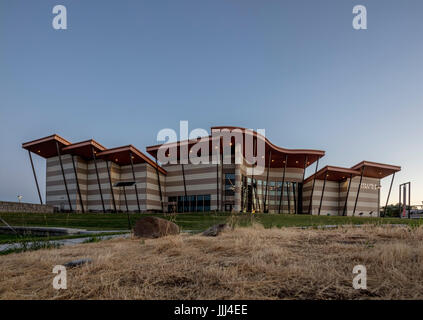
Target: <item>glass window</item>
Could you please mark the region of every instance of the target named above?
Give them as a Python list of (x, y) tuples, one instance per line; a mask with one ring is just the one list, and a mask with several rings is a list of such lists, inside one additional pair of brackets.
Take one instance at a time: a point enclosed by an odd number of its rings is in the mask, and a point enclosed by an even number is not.
[(210, 209), (211, 205), (211, 196), (209, 195), (204, 195), (204, 211), (208, 211), (212, 210)]
[(203, 212), (204, 210), (204, 196), (202, 195), (198, 195), (197, 198), (197, 211), (199, 212)]
[(184, 212), (184, 208), (183, 204), (184, 204), (183, 198), (185, 197), (182, 196), (178, 196), (178, 202), (177, 204), (178, 212)]

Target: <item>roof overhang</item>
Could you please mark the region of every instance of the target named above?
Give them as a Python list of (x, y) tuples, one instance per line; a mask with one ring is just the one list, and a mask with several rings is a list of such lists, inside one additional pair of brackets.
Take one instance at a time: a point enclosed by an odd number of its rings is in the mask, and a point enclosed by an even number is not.
[[(320, 150), (302, 149), (288, 149), (277, 146), (273, 144), (264, 136), (252, 130), (239, 127), (232, 127), (220, 126), (211, 128), (212, 132), (216, 130), (221, 131), (237, 132), (242, 134), (243, 146), (242, 144), (243, 155), (245, 158), (245, 147), (246, 135), (252, 135), (251, 139), (257, 141), (260, 139), (264, 144), (265, 148), (265, 155), (262, 157), (266, 158), (266, 167), (269, 167), (269, 159), (266, 157), (271, 153), (270, 167), (279, 168), (284, 168), (286, 156), (287, 158), (287, 167), (293, 167), (302, 168), (307, 167), (325, 155), (325, 151)], [(207, 142), (209, 143), (209, 155), (213, 155), (213, 147), (218, 148), (214, 141), (218, 139), (223, 140), (222, 136), (210, 135), (205, 137), (191, 140), (179, 141), (171, 143), (150, 146), (146, 148), (147, 152), (155, 158), (157, 158), (158, 151), (162, 146), (168, 148), (177, 147), (177, 152), (178, 160), (180, 160), (181, 154), (181, 146), (186, 146), (188, 154), (191, 148), (200, 141)], [(235, 149), (236, 138), (232, 135), (227, 146), (223, 145), (224, 141), (221, 141), (220, 146), (220, 153), (222, 153), (224, 148), (230, 148)]]
[(44, 158), (50, 158), (58, 155), (57, 152), (57, 147), (56, 143), (58, 143), (60, 149), (71, 144), (70, 142), (56, 134), (42, 138), (28, 142), (22, 144), (22, 148), (30, 151), (39, 155)]
[(80, 142), (67, 146), (62, 149), (63, 153), (66, 153), (79, 156), (85, 159), (92, 159), (93, 157), (93, 152), (97, 153), (101, 152), (107, 149), (99, 143), (92, 139)]
[(326, 176), (326, 180), (339, 182), (351, 177), (357, 176), (361, 174), (360, 170), (355, 170), (347, 168), (332, 166), (326, 166), (318, 171), (317, 173), (312, 175), (305, 180), (305, 184), (306, 183), (313, 180), (314, 178), (318, 180), (324, 180)]
[(158, 169), (162, 174), (167, 174), (167, 171), (165, 170), (157, 164), (155, 162), (132, 145), (128, 145), (126, 146), (109, 149), (101, 152), (95, 153), (97, 158), (105, 160), (114, 162), (121, 166), (131, 165), (131, 156), (132, 158), (132, 163), (135, 164), (143, 163), (147, 163), (153, 167)]
[(373, 162), (367, 161), (363, 161), (352, 167), (353, 170), (360, 170), (358, 171), (364, 170), (363, 172), (363, 176), (368, 177), (377, 178), (381, 179), (393, 174), (393, 173), (401, 171), (401, 167), (399, 166), (392, 165)]

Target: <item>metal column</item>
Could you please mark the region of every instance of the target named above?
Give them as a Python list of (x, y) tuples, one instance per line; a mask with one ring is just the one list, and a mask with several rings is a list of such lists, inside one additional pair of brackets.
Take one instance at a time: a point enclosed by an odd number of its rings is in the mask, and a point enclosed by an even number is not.
[(271, 149), (269, 152), (268, 168), (267, 172), (266, 185), (265, 193), (264, 204), (264, 211), (265, 213), (268, 212), (267, 204), (268, 186), (269, 183), (268, 182), (270, 170), (271, 160)]
[(326, 183), (327, 179), (327, 175), (328, 175), (326, 172), (324, 179), (323, 187), (321, 197), (319, 206), (318, 215), (320, 215), (321, 211), (321, 210), (323, 199), (325, 188)]
[(360, 192), (361, 188), (362, 180), (364, 172), (364, 168), (365, 168), (363, 165), (361, 172), (359, 185), (356, 197), (355, 202), (353, 213), (353, 217), (354, 216), (356, 209), (357, 205)]
[(80, 202), (82, 213), (86, 213), (85, 212), (83, 204), (83, 200), (82, 200), (80, 188), (79, 181), (78, 177), (75, 163), (74, 159), (74, 155), (71, 155), (72, 159), (73, 168), (76, 182), (77, 190)]
[(288, 181), (287, 186), (287, 190), (288, 206), (288, 214), (290, 214), (291, 205), (290, 202), (290, 184)]
[(157, 158), (156, 159), (156, 171), (158, 183), (160, 199), (161, 204), (162, 212), (164, 212), (164, 207), (163, 205), (162, 192), (160, 178), (160, 174), (159, 174)]
[(43, 203), (42, 199), (38, 182), (32, 158), (31, 152), (29, 149), (28, 152), (31, 164), (34, 177), (38, 193), (40, 201), (40, 204), (43, 205)]
[(97, 179), (102, 204), (103, 212), (106, 212), (104, 202), (101, 186), (98, 170), (96, 157), (94, 147), (92, 147), (92, 154), (94, 162), (95, 168)]
[(106, 166), (108, 174), (109, 183), (111, 192), (112, 199), (114, 211), (116, 214), (117, 210), (115, 200), (113, 188), (111, 177), (111, 171), (110, 173), (111, 168), (111, 166), (109, 170), (109, 161), (106, 160)]
[[(129, 152), (130, 158), (131, 167), (132, 171), (133, 179), (135, 183), (134, 185), (136, 197), (138, 210), (139, 214), (141, 212), (139, 200), (138, 191), (137, 187), (135, 174), (133, 162), (133, 156), (131, 151)], [(147, 171), (147, 166), (146, 169)]]
[(292, 186), (293, 186), (293, 190), (294, 206), (294, 214), (297, 214), (297, 206), (296, 193), (295, 189), (297, 185), (298, 187), (298, 183), (294, 183), (293, 181)]
[(394, 172), (392, 177), (390, 186), (386, 202), (386, 204), (384, 208), (383, 217), (385, 217), (386, 213), (386, 211), (387, 207), (391, 192), (393, 184), (393, 183), (395, 176), (395, 172)]
[(63, 167), (63, 165), (60, 150), (58, 142), (56, 140), (56, 145), (57, 153), (59, 158), (59, 162), (61, 167), (61, 170), (65, 186), (65, 188), (68, 200), (69, 207), (71, 212), (73, 211), (71, 202), (68, 189), (67, 183)]
[(281, 188), (281, 192), (279, 202), (279, 207), (278, 211), (279, 215), (281, 212), (281, 208), (283, 212), (283, 208), (282, 206), (284, 187), (285, 180), (286, 166), (287, 168), (288, 155), (285, 155), (285, 160), (283, 172), (282, 183)]
[(308, 212), (308, 214), (310, 214), (312, 205), (313, 196), (315, 184), (316, 176), (316, 174), (318, 170), (319, 159), (321, 158), (318, 158), (317, 161), (314, 175), (313, 180), (312, 188), (310, 198)]
[(350, 174), (350, 176), (347, 192), (344, 206), (343, 210), (343, 214), (341, 215), (345, 216), (346, 212), (348, 199), (351, 185), (352, 181), (352, 174)]
[(126, 192), (126, 188), (124, 185), (123, 188), (124, 196), (126, 208), (126, 212), (129, 212), (128, 204), (127, 199)]
[(183, 212), (185, 212), (185, 202), (189, 201), (188, 200), (187, 195), (186, 184), (184, 168), (184, 164), (183, 163), (181, 164), (182, 168), (183, 180), (184, 189), (184, 193), (185, 197), (184, 195), (183, 208)]

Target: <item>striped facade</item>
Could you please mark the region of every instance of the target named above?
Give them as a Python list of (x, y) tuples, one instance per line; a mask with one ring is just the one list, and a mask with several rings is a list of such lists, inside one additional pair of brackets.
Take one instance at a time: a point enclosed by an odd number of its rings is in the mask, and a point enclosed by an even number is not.
[(359, 193), (360, 177), (358, 176), (352, 178), (347, 202), (345, 202), (348, 190), (349, 178), (339, 182), (327, 180), (322, 198), (322, 194), (324, 181), (316, 179), (314, 188), (312, 201), (310, 206), (310, 198), (313, 184), (313, 180), (308, 181), (304, 186), (303, 193), (303, 203), (304, 213), (308, 213), (310, 207), (310, 214), (318, 215), (320, 206), (320, 215), (345, 215), (352, 216), (354, 211), (354, 207), (357, 199), (356, 209), (354, 215), (359, 216), (379, 216), (380, 208), (380, 179), (363, 177)]
[[(93, 139), (72, 144), (58, 135), (54, 135), (29, 142), (22, 145), (28, 151), (32, 166), (32, 153), (44, 157), (46, 161), (46, 204), (51, 205), (62, 211), (109, 212), (121, 211), (138, 212), (162, 212), (213, 211), (258, 212), (293, 214), (303, 214), (375, 216), (379, 215), (380, 197), (380, 182), (382, 178), (395, 174), (401, 167), (365, 161), (350, 168), (327, 166), (318, 171), (318, 161), (326, 152), (319, 150), (297, 149), (285, 149), (274, 145), (263, 136), (250, 130), (243, 133), (245, 140), (247, 133), (257, 151), (258, 142), (264, 143), (263, 171), (254, 170), (245, 158), (247, 154), (240, 143), (219, 136), (218, 141), (222, 145), (211, 147), (216, 153), (209, 152), (197, 165), (186, 160), (181, 164), (182, 151), (180, 142), (174, 143), (178, 154), (177, 164), (158, 164), (158, 151), (163, 145), (150, 146), (146, 148), (152, 159), (131, 145), (107, 149)], [(305, 169), (316, 162), (316, 172), (305, 180)], [(185, 152), (193, 152), (196, 140), (187, 140)], [(234, 127), (213, 127), (212, 129), (243, 129)], [(215, 137), (209, 136), (210, 147), (216, 141)], [(242, 161), (235, 164), (235, 155)], [(39, 190), (37, 179), (34, 171), (37, 188)], [(228, 155), (223, 149), (231, 151)], [(40, 202), (43, 198), (39, 192)]]
[[(136, 195), (135, 187), (126, 187), (126, 193), (127, 201), (125, 202), (123, 189), (113, 186), (116, 182), (133, 180), (132, 169), (130, 165), (120, 166), (112, 162), (108, 162), (110, 173), (110, 181), (107, 169), (106, 161), (99, 159), (96, 160), (97, 168), (97, 173), (94, 161), (86, 161), (79, 157), (74, 156), (76, 171), (83, 205), (86, 211), (103, 211), (103, 201), (104, 203), (105, 211), (113, 212), (116, 204), (116, 211), (126, 211), (126, 204), (127, 202), (129, 211), (138, 211), (138, 203), (139, 201), (141, 211), (162, 210), (157, 174), (160, 176), (162, 196), (164, 196), (166, 183), (165, 176), (161, 173), (159, 173), (147, 163), (138, 164), (134, 164), (135, 179), (138, 193), (138, 202)], [(46, 203), (54, 206), (61, 210), (70, 210), (63, 175), (58, 157), (47, 158), (46, 181)], [(62, 155), (62, 162), (67, 186), (72, 207), (72, 209), (79, 212), (82, 211), (71, 155)]]

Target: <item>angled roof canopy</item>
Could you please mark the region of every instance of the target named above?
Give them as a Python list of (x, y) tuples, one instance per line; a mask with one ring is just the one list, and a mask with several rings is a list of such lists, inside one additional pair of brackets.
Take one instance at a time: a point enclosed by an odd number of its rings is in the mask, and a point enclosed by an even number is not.
[(136, 148), (131, 145), (109, 149), (106, 148), (96, 141), (92, 139), (76, 143), (73, 144), (56, 134), (22, 144), (22, 148), (23, 148), (37, 154), (42, 157), (47, 158), (58, 156), (56, 142), (59, 144), (59, 148), (62, 154), (67, 154), (76, 155), (88, 160), (93, 159), (93, 149), (97, 159), (98, 158), (112, 161), (120, 165), (131, 165), (130, 154), (132, 154), (134, 164), (141, 163), (147, 163), (160, 171), (164, 174), (168, 174), (165, 170)]
[(131, 165), (131, 155), (132, 157), (133, 164), (146, 163), (150, 164), (153, 168), (158, 168), (158, 170), (164, 174), (168, 172), (158, 165), (152, 160), (132, 145), (126, 145), (128, 146), (119, 147), (105, 150), (96, 154), (97, 158), (105, 160), (112, 161), (120, 165)]
[(59, 145), (59, 148), (62, 148), (71, 144), (70, 142), (56, 134), (42, 138), (28, 142), (22, 144), (22, 148), (23, 148), (37, 154), (42, 157), (47, 158), (57, 156), (57, 150), (56, 141)]
[(318, 171), (316, 174), (313, 174), (306, 179), (305, 182), (308, 182), (314, 179), (314, 177), (319, 180), (324, 180), (326, 174), (327, 176), (327, 180), (334, 181), (342, 181), (352, 175), (353, 177), (361, 175), (361, 171), (362, 171), (364, 167), (363, 176), (365, 177), (376, 178), (381, 179), (401, 170), (401, 167), (392, 165), (378, 163), (366, 161), (363, 161), (351, 168), (346, 168), (331, 166), (327, 166)]
[(355, 170), (347, 168), (338, 167), (332, 166), (325, 166), (324, 168), (320, 169), (317, 173), (310, 176), (305, 180), (305, 184), (306, 183), (314, 179), (314, 177), (319, 180), (324, 180), (326, 175), (327, 181), (342, 181), (350, 177), (351, 176), (356, 176), (361, 174), (360, 170)]
[(97, 153), (106, 150), (106, 148), (92, 139), (88, 140), (73, 144), (67, 146), (62, 149), (63, 153), (66, 153), (79, 156), (85, 159), (92, 159), (93, 157), (93, 149), (95, 153)]
[(363, 167), (364, 169), (363, 176), (367, 177), (378, 178), (383, 178), (401, 170), (401, 167), (399, 166), (384, 164), (373, 162), (367, 161), (363, 161), (352, 167), (352, 169), (361, 171)]
[[(230, 130), (228, 131), (236, 130), (243, 134), (243, 155), (245, 158), (245, 138), (247, 134), (253, 135), (252, 140), (262, 140), (265, 144), (265, 155), (263, 156), (266, 160), (265, 166), (268, 166), (269, 159), (266, 159), (271, 151), (271, 158), (270, 167), (280, 168), (284, 166), (285, 162), (285, 157), (288, 156), (287, 167), (294, 167), (303, 168), (305, 164), (305, 160), (307, 159), (306, 167), (317, 161), (321, 157), (325, 155), (325, 152), (321, 150), (299, 149), (287, 149), (274, 145), (264, 136), (254, 131), (239, 127), (218, 126), (220, 127), (212, 127), (211, 130)], [(180, 141), (173, 143), (165, 144), (168, 147), (176, 146), (178, 149), (178, 160), (180, 157), (180, 151), (181, 145), (187, 145), (188, 150), (200, 140), (198, 139)], [(147, 152), (156, 158), (159, 149), (163, 144), (146, 147)], [(208, 137), (204, 137), (209, 143), (209, 151), (212, 155), (212, 143), (213, 139), (216, 139), (216, 136), (209, 135)], [(235, 148), (235, 137), (231, 137), (230, 147)], [(221, 143), (220, 148), (220, 152), (223, 152), (223, 147)]]

